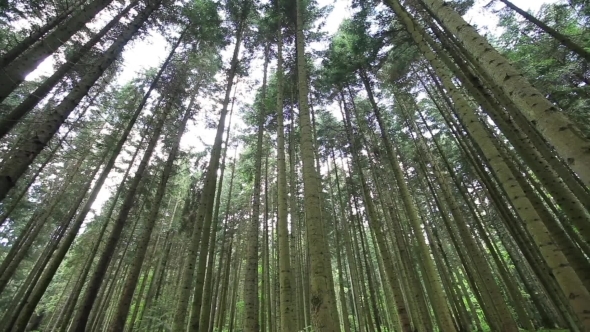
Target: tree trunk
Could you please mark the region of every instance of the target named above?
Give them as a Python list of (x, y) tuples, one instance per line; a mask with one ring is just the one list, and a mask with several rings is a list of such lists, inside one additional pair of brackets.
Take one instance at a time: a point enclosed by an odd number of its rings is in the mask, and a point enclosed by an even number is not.
[(138, 280), (144, 261), (155, 224), (157, 220), (162, 200), (166, 192), (166, 188), (173, 169), (180, 145), (180, 141), (185, 130), (188, 121), (191, 115), (198, 90), (195, 91), (179, 125), (174, 142), (170, 151), (162, 172), (155, 196), (150, 203), (150, 213), (144, 221), (144, 229), (138, 240), (136, 247), (136, 254), (132, 262), (125, 281), (120, 299), (116, 308), (114, 319), (109, 326), (107, 331), (112, 332), (124, 331), (126, 320)]
[(0, 57), (0, 69), (4, 68), (23, 53), (46, 34), (59, 25), (65, 20), (78, 8), (82, 5), (83, 1), (77, 1), (68, 8), (50, 20), (44, 25), (35, 31), (34, 31)]
[(278, 235), (279, 266), (280, 304), (280, 332), (294, 332), (297, 328), (296, 324), (295, 313), (296, 306), (293, 289), (293, 277), (291, 269), (291, 259), (288, 224), (288, 202), (285, 151), (284, 121), (283, 102), (283, 82), (284, 78), (283, 67), (283, 39), (280, 27), (277, 32), (277, 58), (277, 100), (277, 165), (278, 197), (278, 219), (277, 223)]
[(334, 310), (336, 303), (332, 295), (334, 290), (330, 288), (332, 275), (331, 270), (330, 254), (321, 218), (320, 179), (315, 167), (315, 154), (312, 139), (312, 132), (309, 109), (308, 94), (308, 87), (303, 26), (304, 4), (302, 0), (297, 0), (297, 36), (296, 41), (299, 100), (299, 114), (301, 137), (301, 157), (303, 164), (304, 202), (306, 214), (306, 221), (309, 253), (310, 259), (310, 282), (311, 286), (310, 299), (312, 320), (314, 328), (317, 332), (335, 332), (339, 330), (338, 317), (333, 317)]
[[(258, 124), (256, 150), (254, 172), (254, 180), (251, 219), (247, 226), (246, 256), (246, 261), (244, 281), (244, 332), (257, 332), (261, 329), (259, 316), (258, 283), (259, 238), (260, 216), (260, 207), (261, 181), (264, 127), (266, 116), (264, 107), (261, 106), (257, 111)], [(265, 46), (265, 58), (261, 101), (260, 105), (265, 105), (266, 89), (267, 72), (269, 57), (268, 58), (269, 47), (267, 43)]]
[(447, 29), (458, 38), (468, 52), (473, 56), (492, 79), (513, 101), (524, 115), (555, 148), (557, 152), (579, 176), (586, 185), (590, 185), (590, 154), (586, 152), (590, 147), (590, 140), (582, 134), (577, 126), (572, 122), (527, 81), (519, 71), (511, 65), (509, 61), (502, 55), (482, 36), (471, 26), (453, 9), (441, 0), (419, 0), (422, 4), (434, 14), (436, 19)]
[[(198, 317), (200, 321), (199, 324), (204, 330), (209, 330), (210, 322), (211, 306), (215, 304), (212, 298), (213, 272), (215, 260), (216, 236), (220, 224), (219, 217), (221, 202), (221, 196), (225, 170), (227, 153), (230, 136), (233, 111), (236, 90), (234, 90), (234, 98), (230, 111), (227, 132), (225, 141), (226, 145), (224, 149), (222, 160), (220, 167), (221, 171), (218, 186), (219, 190), (216, 191), (215, 204), (213, 215), (213, 223), (209, 241), (210, 243), (207, 256), (207, 269), (205, 279), (203, 294), (203, 304)], [(233, 180), (233, 173), (230, 182), (230, 189), (228, 195), (228, 203), (226, 210), (226, 214), (229, 210), (231, 200)], [(191, 319), (196, 319), (198, 316), (192, 316)], [(192, 315), (196, 315), (198, 313), (192, 313)]]
[(100, 288), (110, 262), (120, 238), (130, 212), (135, 203), (136, 194), (145, 175), (145, 171), (157, 144), (166, 118), (169, 112), (169, 106), (153, 117), (155, 122), (149, 142), (143, 157), (135, 173), (134, 177), (131, 181), (118, 215), (116, 219), (113, 223), (113, 227), (110, 234), (103, 251), (96, 265), (95, 270), (87, 286), (87, 288), (81, 302), (81, 306), (69, 331), (75, 332), (85, 330), (90, 312), (93, 306), (98, 292)]
[(95, 0), (90, 3), (79, 10), (73, 13), (67, 21), (60, 24), (40, 42), (30, 48), (0, 71), (0, 101), (2, 101), (17, 87), (24, 81), (25, 77), (39, 66), (47, 57), (53, 53), (89, 22), (101, 11), (110, 4), (113, 0)]
[(49, 141), (58, 131), (60, 127), (93, 85), (100, 77), (103, 73), (116, 59), (121, 53), (125, 45), (130, 41), (143, 25), (154, 11), (158, 8), (163, 0), (150, 0), (148, 5), (131, 21), (115, 42), (103, 54), (96, 66), (85, 75), (59, 105), (48, 114), (45, 123), (41, 124), (28, 138), (11, 152), (11, 158), (3, 166), (0, 170), (0, 202), (4, 199), (9, 191), (28, 168), (32, 162), (43, 149)]
[[(173, 321), (172, 332), (183, 332), (187, 329), (185, 325), (190, 291), (193, 287), (193, 279), (195, 279), (192, 312), (200, 313), (203, 286), (207, 262), (205, 258), (208, 252), (209, 240), (213, 208), (213, 201), (217, 180), (217, 171), (219, 167), (224, 128), (231, 92), (237, 72), (239, 59), (239, 52), (249, 8), (242, 12), (242, 20), (238, 23), (239, 27), (236, 33), (236, 39), (230, 67), (227, 77), (227, 84), (223, 103), (214, 143), (211, 152), (210, 159), (205, 177), (202, 193), (196, 214), (197, 225), (193, 228), (192, 239), (189, 246), (188, 261), (183, 269), (182, 281), (179, 285), (180, 294)], [(189, 331), (199, 331), (199, 319), (195, 319)], [(197, 262), (198, 252), (200, 253), (197, 272), (195, 275), (195, 266)]]
[(103, 37), (125, 16), (137, 5), (138, 0), (134, 0), (125, 9), (118, 14), (104, 27), (100, 31), (81, 47), (60, 66), (57, 71), (48, 78), (22, 101), (18, 106), (11, 110), (8, 114), (4, 115), (0, 121), (0, 139), (4, 137), (24, 116), (34, 109), (39, 102), (49, 94), (49, 93), (56, 85)]

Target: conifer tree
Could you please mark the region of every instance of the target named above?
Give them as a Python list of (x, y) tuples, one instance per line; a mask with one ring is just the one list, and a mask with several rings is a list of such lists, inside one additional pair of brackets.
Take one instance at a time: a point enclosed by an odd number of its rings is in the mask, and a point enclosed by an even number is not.
[[(107, 0), (70, 1), (8, 0), (0, 3), (0, 140), (0, 331), (9, 331), (335, 331), (588, 331), (590, 300), (590, 191), (588, 187), (588, 36), (590, 7), (582, 1), (536, 4), (538, 11), (518, 7), (516, 1), (500, 0), (485, 6), (467, 1), (415, 0), (334, 2), (338, 18), (330, 14), (331, 7), (312, 0), (257, 2), (242, 0), (176, 2), (153, 0), (119, 2)], [(486, 36), (465, 21), (481, 10), (498, 17), (501, 31), (492, 29)], [(155, 61), (157, 54), (163, 55), (157, 66), (133, 72), (138, 63)], [(150, 52), (138, 55), (137, 48), (152, 44)]]

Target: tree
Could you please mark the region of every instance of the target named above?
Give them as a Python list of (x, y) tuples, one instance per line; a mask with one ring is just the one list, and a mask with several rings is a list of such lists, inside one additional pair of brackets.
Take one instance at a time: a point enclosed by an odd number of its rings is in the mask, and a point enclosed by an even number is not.
[[(584, 165), (588, 127), (587, 60), (588, 6), (579, 1), (541, 5), (539, 12), (526, 12), (503, 0), (485, 7), (499, 17), (504, 31), (487, 39), (461, 18), (474, 2), (426, 0), (410, 2), (354, 0), (336, 33), (327, 33), (329, 9), (311, 1), (257, 3), (245, 0), (172, 2), (151, 0), (130, 2), (9, 0), (0, 4), (0, 63), (8, 80), (0, 110), (0, 304), (0, 330), (13, 331), (278, 331), (584, 331), (588, 329), (590, 270), (590, 195)], [(139, 56), (125, 51), (130, 41), (140, 44), (152, 42), (157, 35), (167, 42), (167, 56), (159, 66), (128, 75), (117, 75)], [(50, 55), (55, 67), (47, 76), (25, 76)]]

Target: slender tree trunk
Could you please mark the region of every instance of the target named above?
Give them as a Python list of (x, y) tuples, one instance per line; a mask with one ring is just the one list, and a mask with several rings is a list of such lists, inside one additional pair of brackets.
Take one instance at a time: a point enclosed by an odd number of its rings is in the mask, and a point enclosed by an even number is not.
[(60, 66), (57, 71), (48, 78), (22, 101), (18, 106), (11, 110), (8, 114), (4, 115), (0, 121), (0, 139), (4, 137), (10, 130), (44, 98), (45, 98), (56, 85), (108, 32), (137, 5), (138, 0), (133, 1), (118, 14), (103, 28), (71, 56), (66, 59), (65, 63)]
[(91, 69), (78, 83), (59, 105), (48, 114), (45, 122), (41, 125), (21, 144), (12, 151), (10, 159), (4, 164), (0, 170), (0, 201), (2, 201), (10, 190), (49, 141), (58, 131), (69, 115), (76, 107), (92, 86), (100, 77), (107, 68), (112, 64), (121, 53), (124, 47), (135, 35), (151, 15), (161, 4), (162, 0), (150, 0), (147, 6), (128, 24), (126, 28), (117, 39), (101, 57), (96, 66)]
[(188, 121), (191, 115), (198, 91), (195, 91), (180, 123), (177, 133), (162, 172), (155, 196), (152, 200), (149, 214), (145, 220), (143, 225), (144, 229), (138, 241), (135, 258), (132, 262), (125, 281), (120, 299), (117, 305), (114, 318), (108, 328), (109, 332), (116, 332), (124, 330), (126, 320), (139, 277), (144, 261), (155, 224), (157, 220), (162, 200), (166, 192), (166, 188), (173, 169), (180, 145), (180, 141), (185, 130)]
[(67, 21), (60, 24), (40, 42), (27, 50), (0, 71), (0, 101), (2, 101), (19, 85), (24, 81), (25, 77), (50, 55), (66, 42), (100, 12), (112, 2), (112, 0), (95, 0), (73, 13)]
[[(232, 293), (229, 291), (230, 283), (230, 276), (233, 271), (231, 268), (233, 264), (231, 260), (234, 240), (236, 236), (232, 233), (230, 240), (225, 261), (225, 265), (224, 276), (221, 288), (221, 292), (219, 309), (219, 313), (217, 323), (217, 329), (222, 330), (225, 323), (226, 314), (228, 305), (227, 304), (228, 302), (231, 303), (231, 297)], [(235, 163), (232, 167), (232, 174), (234, 171)]]
[(0, 57), (0, 69), (3, 69), (23, 53), (46, 34), (59, 25), (65, 20), (78, 8), (82, 5), (83, 1), (77, 1), (70, 6), (65, 10), (50, 20), (44, 25), (35, 31), (34, 31)]
[[(335, 225), (335, 236), (336, 244), (335, 242), (336, 249), (338, 274), (339, 294), (340, 305), (341, 309), (344, 332), (351, 332), (351, 327), (350, 323), (348, 310), (346, 302), (346, 298), (344, 282), (344, 276), (343, 272), (344, 266), (342, 256), (340, 252), (340, 240), (339, 217), (336, 212), (336, 207), (334, 195), (332, 186), (329, 186), (330, 191), (330, 195), (332, 203), (332, 211), (334, 219)], [(332, 157), (334, 161), (334, 165), (336, 168), (336, 163), (332, 149)], [(330, 178), (330, 172), (328, 169), (328, 178)]]
[[(263, 146), (264, 124), (266, 119), (265, 108), (262, 106), (257, 110), (258, 124), (254, 173), (254, 180), (252, 206), (252, 215), (247, 230), (246, 264), (244, 282), (244, 312), (245, 316), (244, 329), (247, 332), (257, 332), (261, 329), (259, 316), (258, 283), (259, 237), (260, 217), (260, 201)], [(267, 71), (269, 58), (268, 56), (269, 48), (268, 43), (265, 47), (265, 56), (262, 94), (261, 98), (263, 102), (259, 105), (264, 105), (266, 96), (266, 87)]]
[(145, 171), (153, 153), (160, 136), (166, 117), (169, 112), (169, 106), (165, 109), (158, 112), (161, 113), (154, 116), (154, 123), (153, 131), (149, 140), (148, 146), (131, 182), (128, 189), (116, 220), (114, 221), (112, 229), (103, 251), (96, 265), (95, 270), (89, 282), (86, 290), (81, 302), (81, 306), (69, 331), (74, 332), (81, 331), (85, 329), (92, 308), (110, 262), (121, 236), (122, 230), (125, 225), (136, 198), (136, 194), (145, 175)]
[(527, 20), (531, 22), (545, 32), (562, 44), (583, 58), (590, 63), (590, 53), (580, 45), (579, 45), (567, 36), (559, 32), (535, 17), (524, 10), (516, 6), (515, 4), (508, 0), (498, 0), (503, 3), (508, 7), (516, 12)]
[[(208, 331), (211, 332), (215, 324), (215, 314), (221, 311), (225, 310), (225, 295), (226, 297), (225, 287), (221, 289), (222, 295), (219, 297), (219, 286), (229, 275), (229, 271), (228, 269), (230, 265), (229, 258), (226, 260), (224, 256), (231, 255), (231, 248), (233, 241), (233, 233), (230, 237), (229, 249), (226, 248), (227, 235), (229, 226), (229, 213), (231, 206), (236, 162), (234, 157), (234, 163), (232, 163), (232, 167), (226, 205), (225, 209), (226, 213), (223, 234), (221, 244), (222, 244), (216, 276), (218, 282), (216, 286), (216, 294), (215, 299), (220, 298), (219, 305), (216, 309), (214, 307), (211, 316), (211, 320), (210, 327)], [(216, 214), (218, 217), (219, 211), (219, 206), (216, 206)], [(222, 268), (225, 263), (225, 268), (222, 279)], [(212, 301), (212, 306), (216, 305), (215, 301)], [(219, 203), (221, 196), (217, 198)], [(227, 255), (225, 253), (228, 249), (229, 251)], [(205, 326), (204, 322), (201, 326)], [(220, 325), (217, 329), (221, 329)], [(225, 159), (223, 163), (225, 166)], [(222, 170), (226, 168), (223, 166)], [(211, 279), (212, 275), (208, 278)]]
[[(236, 91), (234, 89), (234, 97), (230, 111), (227, 132), (225, 142), (225, 146), (220, 167), (221, 171), (219, 179), (218, 188), (220, 188), (216, 191), (215, 204), (213, 214), (213, 223), (209, 241), (210, 243), (207, 256), (207, 269), (205, 279), (203, 294), (203, 303), (199, 317), (200, 320), (199, 325), (204, 329), (209, 329), (210, 322), (211, 306), (214, 305), (214, 300), (212, 300), (213, 271), (215, 262), (216, 235), (220, 224), (219, 219), (222, 189), (225, 171), (227, 152), (230, 140), (231, 125)], [(226, 214), (229, 210), (231, 200), (233, 180), (233, 173), (230, 182), (230, 189), (228, 195), (228, 201), (226, 210)], [(196, 319), (196, 316), (191, 316), (191, 319)], [(196, 315), (198, 313), (193, 312), (192, 315)]]
[(318, 332), (334, 332), (339, 330), (338, 317), (333, 317), (336, 302), (333, 296), (332, 281), (330, 254), (321, 218), (320, 179), (315, 167), (315, 154), (312, 139), (312, 131), (310, 119), (308, 96), (308, 87), (303, 26), (304, 4), (302, 0), (297, 0), (297, 36), (296, 41), (299, 100), (299, 114), (301, 137), (301, 157), (303, 165), (304, 197), (308, 243), (310, 259), (310, 282), (311, 286), (310, 299), (313, 327)]
[(293, 278), (290, 259), (291, 259), (288, 224), (288, 205), (287, 186), (285, 148), (283, 100), (283, 82), (284, 78), (283, 69), (283, 44), (281, 28), (279, 28), (277, 34), (277, 58), (277, 120), (278, 124), (277, 133), (277, 159), (278, 201), (278, 214), (277, 227), (278, 231), (279, 275), (280, 294), (279, 295), (280, 303), (279, 307), (280, 311), (280, 332), (293, 332), (297, 329), (295, 315), (296, 304), (294, 301), (293, 282)]
[(590, 140), (582, 134), (577, 126), (561, 112), (524, 78), (522, 74), (484, 38), (453, 9), (441, 0), (419, 0), (422, 4), (434, 14), (436, 19), (458, 39), (497, 85), (509, 96), (527, 118), (555, 148), (557, 152), (569, 165), (573, 169), (586, 185), (590, 185), (590, 156), (587, 152), (590, 147)]
[[(173, 321), (172, 332), (184, 332), (186, 328), (186, 321), (188, 302), (194, 279), (194, 288), (192, 312), (200, 313), (203, 286), (207, 262), (205, 258), (208, 252), (209, 240), (213, 208), (213, 201), (217, 180), (217, 171), (219, 167), (222, 143), (226, 117), (231, 93), (238, 67), (240, 47), (249, 9), (249, 3), (246, 3), (247, 8), (243, 10), (241, 20), (238, 24), (238, 29), (236, 33), (236, 41), (232, 57), (230, 69), (227, 76), (227, 84), (223, 103), (214, 143), (212, 148), (200, 202), (196, 214), (197, 225), (193, 229), (191, 242), (189, 246), (188, 261), (183, 269), (183, 273), (179, 289), (181, 289)], [(189, 331), (199, 331), (199, 319), (195, 319), (190, 326)], [(197, 262), (198, 252), (200, 252), (197, 271), (195, 275), (195, 266)]]
[(357, 324), (359, 331), (365, 331), (366, 327), (364, 317), (364, 306), (360, 294), (361, 292), (360, 281), (358, 277), (358, 272), (357, 263), (352, 251), (352, 249), (348, 227), (346, 221), (352, 220), (350, 208), (348, 210), (349, 219), (345, 217), (345, 205), (342, 199), (342, 191), (340, 187), (340, 182), (338, 174), (338, 168), (335, 166), (334, 173), (336, 178), (337, 190), (337, 195), (339, 198), (339, 203), (343, 224), (343, 237), (346, 256), (348, 262), (349, 272), (352, 287), (351, 289)]

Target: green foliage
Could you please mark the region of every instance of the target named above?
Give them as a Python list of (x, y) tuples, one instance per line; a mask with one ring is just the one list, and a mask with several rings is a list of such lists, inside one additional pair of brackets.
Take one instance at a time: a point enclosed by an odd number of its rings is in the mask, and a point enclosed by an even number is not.
[[(140, 249), (148, 253), (138, 284), (146, 284), (146, 291), (133, 297), (126, 324), (130, 327), (133, 311), (140, 313), (135, 329), (169, 330), (179, 292), (178, 281), (186, 265), (192, 232), (203, 223), (197, 219), (210, 149), (179, 152), (148, 249), (138, 247), (167, 155), (176, 137), (181, 117), (194, 95), (196, 102), (189, 111), (198, 128), (217, 127), (217, 111), (225, 69), (237, 67), (241, 91), (246, 87), (249, 100), (239, 95), (235, 103), (240, 130), (233, 128), (225, 147), (225, 180), (218, 186), (220, 212), (213, 227), (217, 230), (213, 263), (215, 283), (226, 277), (221, 267), (229, 267), (233, 303), (239, 325), (245, 313), (242, 273), (244, 224), (250, 219), (259, 125), (265, 129), (262, 149), (265, 181), (263, 210), (272, 231), (276, 232), (277, 75), (272, 72), (276, 57), (277, 29), (281, 29), (284, 45), (283, 98), (287, 144), (289, 228), (293, 249), (291, 254), (298, 287), (307, 287), (311, 280), (304, 278), (310, 267), (301, 166), (297, 69), (295, 51), (295, 1), (210, 0), (168, 1), (150, 20), (149, 29), (157, 29), (171, 44), (185, 34), (126, 143), (105, 188), (103, 201), (93, 209), (37, 308), (53, 314), (62, 309), (67, 295), (89, 258), (96, 242), (100, 252), (106, 248), (97, 239), (104, 224), (109, 235), (114, 217), (123, 203), (112, 196), (118, 188), (126, 194), (131, 180), (120, 181), (128, 166), (132, 175), (139, 161), (130, 161), (136, 150), (140, 158), (152, 132), (155, 115), (167, 111), (167, 120), (154, 155), (145, 173), (108, 273), (108, 289), (118, 291), (124, 276), (115, 266), (127, 269)], [(329, 38), (322, 30), (330, 6), (321, 7), (315, 0), (304, 0), (304, 32), (308, 45), (328, 45), (327, 50), (308, 50), (305, 61), (309, 73), (313, 136), (320, 176), (322, 220), (332, 256), (344, 250), (345, 239), (336, 247), (337, 235), (361, 242), (361, 250), (353, 245), (352, 260), (360, 256), (357, 279), (353, 280), (350, 255), (345, 255), (343, 269), (332, 260), (333, 275), (343, 272), (345, 280), (335, 280), (347, 297), (362, 299), (361, 307), (353, 307), (370, 317), (369, 300), (379, 300), (387, 312), (387, 282), (378, 270), (380, 249), (372, 236), (364, 200), (372, 199), (383, 223), (391, 253), (404, 251), (407, 256), (395, 258), (395, 267), (402, 269), (419, 285), (415, 295), (403, 288), (406, 301), (429, 288), (422, 269), (411, 266), (418, 259), (416, 234), (409, 230), (407, 214), (402, 206), (381, 135), (391, 138), (414, 203), (421, 215), (424, 229), (437, 234), (426, 239), (431, 248), (440, 248), (452, 270), (452, 285), (462, 289), (458, 303), (468, 299), (473, 305), (468, 314), (481, 319), (484, 332), (491, 330), (479, 295), (468, 270), (442, 221), (436, 182), (431, 191), (423, 184), (434, 161), (448, 163), (448, 178), (455, 172), (474, 198), (473, 203), (501, 257), (532, 312), (536, 309), (529, 289), (522, 286), (512, 258), (521, 251), (505, 246), (499, 227), (505, 227), (495, 206), (506, 202), (491, 202), (482, 188), (478, 164), (470, 160), (440, 112), (441, 95), (427, 93), (420, 79), (426, 65), (413, 41), (391, 12), (375, 1), (353, 0), (352, 17), (344, 20), (337, 33)], [(29, 220), (43, 216), (59, 188), (68, 184), (39, 235), (0, 298), (0, 309), (5, 312), (39, 257), (50, 246), (68, 213), (79, 208), (71, 203), (88, 194), (82, 190), (104, 154), (108, 156), (154, 78), (159, 68), (150, 68), (123, 85), (115, 81), (118, 68), (111, 68), (79, 106), (58, 135), (65, 138), (54, 157), (26, 192), (0, 230), (0, 257), (4, 259)], [(590, 134), (590, 85), (588, 64), (527, 22), (509, 12), (501, 12), (501, 26), (506, 30), (494, 42), (554, 102)], [(6, 1), (0, 2), (0, 49), (10, 48), (34, 28), (64, 8), (62, 1)], [(76, 67), (38, 108), (34, 110), (0, 146), (0, 152), (8, 151), (17, 144), (21, 133), (29, 131), (69, 92), (103, 52), (104, 44), (88, 53), (87, 61)], [(589, 8), (585, 1), (571, 0), (571, 8), (560, 4), (545, 5), (537, 16), (590, 49)], [(44, 78), (26, 82), (0, 106), (0, 116), (23, 100)], [(272, 286), (277, 287), (277, 233), (268, 233), (271, 266), (258, 265), (258, 273), (269, 271)], [(243, 32), (244, 45), (238, 62), (227, 63), (224, 48), (234, 43), (236, 31)], [(88, 27), (55, 54), (57, 61), (77, 50), (90, 35)], [(425, 149), (414, 144), (416, 133), (406, 118), (415, 120), (418, 131), (425, 135), (435, 158), (425, 158)], [(249, 76), (261, 74), (260, 58), (270, 65), (265, 90)], [(462, 14), (474, 3), (470, 0), (445, 2)], [(352, 166), (352, 146), (358, 155), (366, 183)], [(345, 130), (342, 109), (350, 112), (353, 134), (350, 139)], [(6, 27), (29, 15), (30, 27), (14, 30)], [(399, 221), (406, 243), (397, 243), (397, 229), (392, 225)], [(472, 217), (468, 200), (460, 204), (459, 212)], [(12, 197), (1, 203), (0, 212), (7, 212)], [(376, 109), (383, 115), (384, 130), (376, 121)], [(451, 189), (452, 196), (462, 201), (458, 186)], [(107, 307), (112, 311), (118, 299), (114, 295)], [(370, 197), (362, 197), (362, 184), (368, 187)], [(468, 224), (478, 241), (483, 235)], [(488, 280), (504, 283), (497, 273)], [(201, 139), (201, 133), (190, 133), (190, 139)], [(277, 299), (278, 290), (271, 290), (270, 299)], [(510, 303), (511, 314), (516, 316), (516, 304)], [(377, 287), (367, 291), (371, 277)], [(230, 265), (221, 265), (226, 256), (231, 258)], [(445, 265), (437, 261), (437, 267), (443, 272)], [(118, 26), (109, 38), (121, 32)], [(300, 331), (314, 331), (310, 325)], [(514, 212), (506, 203), (507, 214)], [(19, 182), (17, 190), (27, 189)], [(482, 247), (487, 255), (491, 248)]]
[[(552, 101), (562, 109), (575, 123), (579, 124), (586, 133), (590, 133), (590, 82), (587, 77), (590, 69), (587, 63), (571, 53), (568, 49), (551, 37), (541, 31), (533, 24), (520, 18), (517, 13), (505, 10), (500, 13), (500, 24), (505, 30), (495, 41), (507, 57), (523, 71), (526, 77)], [(548, 4), (543, 6), (535, 16), (584, 47), (590, 50), (590, 29), (579, 20), (579, 13), (570, 7), (559, 4)]]
[(187, 22), (185, 24), (188, 26), (190, 39), (194, 41), (194, 43), (205, 44), (218, 47), (227, 45), (228, 28), (223, 25), (223, 20), (220, 14), (220, 3), (210, 0), (193, 0), (188, 3), (188, 5), (183, 7), (183, 13)]

